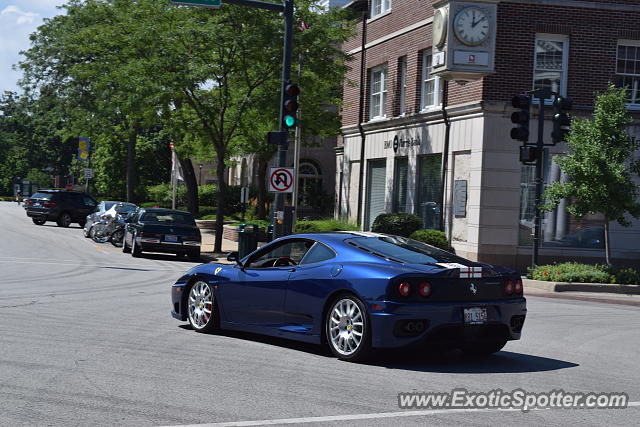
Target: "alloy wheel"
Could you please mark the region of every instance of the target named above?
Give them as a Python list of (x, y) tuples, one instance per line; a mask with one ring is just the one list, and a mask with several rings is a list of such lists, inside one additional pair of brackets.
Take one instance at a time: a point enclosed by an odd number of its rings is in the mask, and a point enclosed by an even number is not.
[(365, 326), (363, 314), (357, 303), (351, 298), (342, 298), (333, 305), (328, 320), (329, 323), (327, 328), (328, 336), (331, 345), (340, 355), (349, 356), (355, 353), (361, 346), (365, 333)]
[(191, 287), (187, 301), (188, 307), (188, 312), (189, 320), (193, 328), (197, 330), (202, 330), (214, 323), (214, 298), (210, 286), (206, 283), (202, 281), (198, 281)]

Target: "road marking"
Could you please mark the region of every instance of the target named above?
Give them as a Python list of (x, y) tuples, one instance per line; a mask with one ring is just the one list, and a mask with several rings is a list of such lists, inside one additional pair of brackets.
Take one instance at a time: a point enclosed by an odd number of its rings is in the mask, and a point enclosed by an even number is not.
[[(129, 264), (121, 266), (115, 265), (99, 264), (73, 263), (66, 263), (58, 261), (54, 262), (38, 261), (20, 261), (0, 260), (0, 263), (21, 264), (36, 264), (53, 265), (66, 266), (87, 267), (110, 268), (129, 268), (133, 267), (148, 268), (152, 269), (154, 271), (179, 271), (175, 268), (160, 268), (154, 265)], [(173, 264), (174, 267), (182, 267), (182, 265)]]
[[(308, 417), (279, 419), (227, 422), (171, 426), (174, 427), (235, 427), (286, 424), (294, 424), (313, 423), (343, 421), (351, 421), (377, 419), (426, 416), (459, 413), (488, 412), (522, 412), (518, 408), (509, 409), (477, 408), (469, 409), (446, 409), (420, 410), (389, 412), (362, 414), (350, 414), (330, 416)], [(640, 407), (640, 401), (636, 402), (629, 402), (627, 407)], [(531, 409), (530, 411), (547, 410), (549, 409)]]

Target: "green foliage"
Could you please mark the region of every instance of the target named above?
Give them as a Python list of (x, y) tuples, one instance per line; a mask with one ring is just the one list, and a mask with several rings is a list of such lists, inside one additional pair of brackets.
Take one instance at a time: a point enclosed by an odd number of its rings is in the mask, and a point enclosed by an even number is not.
[(202, 205), (216, 206), (217, 202), (217, 187), (214, 185), (203, 185), (198, 187), (198, 191), (199, 203)]
[(34, 168), (29, 171), (26, 177), (26, 179), (35, 184), (40, 188), (47, 188), (51, 187), (52, 183), (50, 176), (46, 173), (40, 170)]
[[(150, 202), (160, 207), (169, 208), (172, 206), (172, 185), (168, 183), (163, 183), (147, 187), (147, 195)], [(176, 190), (176, 206), (182, 206), (186, 205), (186, 187), (183, 185), (179, 185)]]
[(569, 201), (568, 211), (579, 219), (588, 214), (603, 213), (607, 221), (615, 220), (623, 226), (629, 226), (630, 222), (625, 217), (626, 212), (637, 218), (640, 217), (640, 204), (638, 200), (639, 188), (631, 175), (640, 173), (640, 160), (634, 160), (633, 155), (640, 145), (630, 137), (627, 129), (632, 120), (626, 107), (624, 90), (610, 86), (606, 92), (596, 97), (594, 120), (575, 120), (572, 124), (567, 143), (571, 151), (566, 157), (555, 157), (556, 161), (568, 178), (568, 182), (556, 182), (549, 186), (543, 195), (547, 202), (545, 209), (550, 210), (557, 206), (562, 198)]
[(295, 227), (295, 234), (320, 232), (337, 231), (356, 231), (360, 228), (356, 224), (334, 219), (324, 219), (326, 220), (306, 221), (297, 221)]
[(372, 232), (377, 232), (408, 237), (414, 232), (423, 226), (422, 219), (416, 215), (408, 213), (384, 213), (377, 216), (374, 221), (371, 228)]
[(559, 264), (537, 266), (533, 269), (529, 269), (528, 277), (536, 280), (560, 282), (601, 283), (631, 284), (640, 285), (640, 272), (632, 268), (618, 269), (604, 265), (594, 265), (568, 262)]
[(410, 238), (442, 249), (444, 250), (451, 251), (451, 246), (450, 246), (445, 233), (439, 230), (427, 229), (421, 229), (417, 230), (410, 234)]

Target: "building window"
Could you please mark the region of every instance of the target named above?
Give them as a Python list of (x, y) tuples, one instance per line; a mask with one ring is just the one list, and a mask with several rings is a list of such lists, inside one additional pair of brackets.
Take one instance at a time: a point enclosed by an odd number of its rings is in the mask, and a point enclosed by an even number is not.
[(395, 162), (393, 201), (393, 212), (406, 212), (407, 189), (408, 169), (408, 158), (398, 158)]
[(432, 52), (429, 50), (422, 52), (422, 63), (421, 86), (421, 95), (420, 104), (421, 110), (423, 110), (435, 107), (439, 105), (441, 101), (441, 90), (440, 77), (431, 75)]
[[(548, 88), (552, 91), (566, 96), (568, 44), (568, 37), (560, 35), (537, 35), (535, 45), (533, 88), (536, 89)], [(551, 100), (546, 101), (551, 103)]]
[(371, 5), (371, 18), (382, 14), (390, 10), (391, 8), (391, 0), (372, 0)]
[(627, 96), (626, 94), (627, 102), (633, 107), (640, 108), (640, 42), (633, 42), (619, 42), (617, 54), (616, 79), (617, 86), (626, 88)]
[(386, 109), (385, 111), (387, 89), (386, 85), (387, 73), (387, 67), (380, 67), (371, 70), (370, 75), (370, 119), (382, 118), (386, 117)]
[(407, 69), (407, 58), (408, 57), (404, 56), (399, 59), (398, 66), (398, 113), (403, 116), (406, 112), (406, 91)]
[(322, 176), (319, 167), (317, 166), (309, 160), (300, 161), (298, 177), (298, 206), (317, 207), (324, 194), (322, 188)]
[(440, 206), (441, 188), (441, 170), (442, 154), (422, 156), (418, 157), (418, 168), (417, 199), (418, 205), (416, 210), (423, 222), (423, 228), (434, 229), (439, 228), (441, 210)]

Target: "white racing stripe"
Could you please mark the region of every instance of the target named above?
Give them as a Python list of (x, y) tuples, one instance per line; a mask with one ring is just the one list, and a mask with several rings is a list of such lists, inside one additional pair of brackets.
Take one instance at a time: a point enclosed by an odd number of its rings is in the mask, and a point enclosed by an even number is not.
[[(521, 412), (521, 409), (516, 408), (510, 409), (487, 409), (473, 408), (471, 409), (448, 409), (418, 410), (376, 413), (362, 414), (350, 414), (329, 416), (309, 417), (261, 420), (226, 422), (172, 426), (173, 427), (236, 427), (251, 426), (270, 425), (295, 424), (346, 421), (353, 421), (375, 419), (414, 417), (460, 413), (489, 412)], [(627, 407), (640, 407), (640, 401), (636, 402), (629, 402)], [(550, 409), (532, 409), (529, 411), (535, 411), (548, 410)]]

